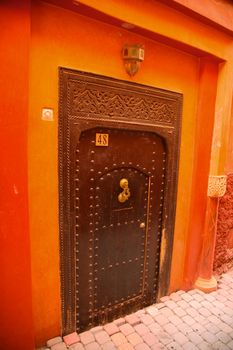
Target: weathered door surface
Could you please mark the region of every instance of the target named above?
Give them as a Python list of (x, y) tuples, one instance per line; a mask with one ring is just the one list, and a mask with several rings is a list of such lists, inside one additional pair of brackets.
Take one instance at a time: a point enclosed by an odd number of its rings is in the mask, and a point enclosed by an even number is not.
[(153, 302), (168, 292), (172, 251), (176, 201), (182, 95), (173, 92), (87, 73), (60, 68), (59, 132), (59, 201), (61, 281), (62, 311), (62, 333), (69, 334), (76, 330), (81, 331), (131, 312)]
[(78, 230), (76, 248), (77, 273), (76, 277), (77, 289), (77, 327), (81, 330), (110, 320), (135, 309), (153, 303), (156, 297), (156, 287), (159, 268), (159, 252), (160, 242), (164, 184), (163, 180), (165, 165), (165, 149), (161, 138), (152, 133), (146, 132), (112, 129), (96, 128), (82, 132), (77, 143), (75, 157), (72, 161), (75, 166), (74, 172), (78, 175), (73, 179), (75, 184), (74, 193), (80, 193), (73, 202), (75, 223)]

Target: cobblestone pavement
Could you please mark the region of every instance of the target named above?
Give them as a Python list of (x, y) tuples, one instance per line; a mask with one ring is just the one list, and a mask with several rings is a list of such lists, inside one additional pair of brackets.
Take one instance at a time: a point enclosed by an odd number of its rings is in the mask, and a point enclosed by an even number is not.
[(140, 350), (154, 349), (152, 350), (166, 349), (178, 350), (180, 349), (191, 350), (195, 349), (199, 350), (212, 349), (220, 350), (233, 349), (233, 270), (220, 277), (217, 291), (207, 294), (195, 289), (188, 292), (179, 291), (168, 296), (161, 298), (161, 302), (136, 312), (123, 318), (118, 319), (111, 323), (101, 326), (96, 327), (80, 334), (73, 333), (63, 338), (59, 337), (49, 340), (45, 349), (58, 350), (65, 350), (68, 348), (74, 350), (129, 350), (133, 349)]

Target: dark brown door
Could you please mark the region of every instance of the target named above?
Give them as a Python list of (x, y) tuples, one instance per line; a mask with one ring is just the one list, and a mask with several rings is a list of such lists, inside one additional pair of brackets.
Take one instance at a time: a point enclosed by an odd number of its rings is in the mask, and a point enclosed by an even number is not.
[(76, 318), (78, 331), (83, 330), (98, 324), (106, 322), (154, 302), (156, 298), (160, 245), (166, 153), (162, 138), (153, 133), (120, 129), (95, 128), (82, 132), (74, 147), (74, 157), (71, 163), (71, 185), (73, 195), (71, 199), (71, 211), (76, 240), (75, 244), (76, 264)]

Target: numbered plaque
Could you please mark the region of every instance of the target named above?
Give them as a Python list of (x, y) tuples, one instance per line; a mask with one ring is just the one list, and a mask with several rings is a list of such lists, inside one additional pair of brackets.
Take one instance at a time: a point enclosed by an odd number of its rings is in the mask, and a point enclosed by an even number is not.
[(96, 132), (96, 136), (95, 145), (98, 146), (106, 146), (104, 147), (108, 146), (109, 138), (109, 134), (97, 133)]

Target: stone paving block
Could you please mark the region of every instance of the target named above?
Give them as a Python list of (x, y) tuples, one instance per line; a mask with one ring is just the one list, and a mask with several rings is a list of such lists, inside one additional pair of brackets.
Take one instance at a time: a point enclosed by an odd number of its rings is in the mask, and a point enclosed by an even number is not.
[(213, 303), (211, 303), (207, 300), (204, 300), (199, 303), (203, 306), (202, 307), (209, 309), (210, 311), (213, 306)]
[(191, 332), (187, 334), (187, 336), (192, 343), (195, 344), (199, 344), (203, 341), (202, 337), (195, 332)]
[(171, 317), (175, 317), (173, 316), (171, 316), (167, 317), (161, 314), (158, 314), (158, 315), (154, 317), (155, 321), (156, 322), (160, 325), (162, 326), (169, 322), (169, 318)]
[(124, 324), (125, 323), (125, 319), (124, 318), (120, 318), (116, 320), (114, 320), (114, 322), (118, 327)]
[(228, 307), (225, 305), (222, 311), (224, 312), (224, 314), (231, 316), (233, 316), (233, 309)]
[(122, 344), (127, 343), (127, 340), (125, 336), (121, 333), (117, 333), (111, 336), (112, 343), (113, 342), (116, 346), (116, 347), (120, 346)]
[(184, 309), (185, 309), (190, 305), (184, 300), (180, 300), (182, 301), (178, 301), (177, 304), (179, 306), (183, 308)]
[(216, 300), (225, 304), (228, 299), (224, 296), (219, 294), (218, 294), (215, 299)]
[(76, 332), (74, 332), (70, 334), (63, 337), (63, 342), (64, 340), (65, 344), (69, 346), (76, 343), (80, 341), (80, 338)]
[(175, 315), (171, 315), (173, 316), (169, 316), (168, 319), (171, 323), (175, 325), (175, 326), (178, 325), (183, 322), (182, 319)]
[[(188, 343), (185, 343), (182, 347), (183, 350), (197, 350), (198, 349), (197, 346), (190, 342), (186, 342)], [(176, 349), (175, 346), (174, 349)]]
[(227, 306), (233, 310), (233, 301), (226, 300), (224, 303), (225, 306)]
[(150, 315), (146, 314), (143, 314), (145, 315), (140, 316), (141, 321), (144, 325), (148, 326), (146, 325), (149, 325), (154, 322), (154, 320)]
[(213, 295), (209, 294), (205, 294), (205, 300), (206, 300), (212, 303), (215, 302), (215, 298), (216, 299)]
[(46, 347), (50, 347), (58, 343), (61, 343), (62, 342), (62, 338), (59, 336), (57, 337), (55, 337), (47, 341), (46, 345), (48, 346)]
[(173, 341), (173, 339), (170, 335), (163, 331), (161, 331), (158, 333), (158, 337), (159, 341), (160, 342), (164, 345), (166, 346)]
[(182, 320), (187, 324), (191, 326), (192, 325), (196, 322), (195, 321), (194, 317), (189, 316), (191, 315), (187, 315), (183, 317), (182, 316)]
[(195, 309), (197, 310), (202, 306), (201, 303), (195, 300), (191, 300), (193, 301), (190, 301), (189, 305)]
[(199, 312), (194, 308), (190, 306), (191, 307), (186, 308), (186, 310), (185, 310), (187, 314), (188, 314), (192, 317), (194, 318), (194, 317), (198, 316)]
[(95, 338), (97, 342), (101, 345), (111, 340), (110, 339), (110, 338), (108, 333), (104, 330), (101, 331), (96, 333), (95, 334)]
[(125, 324), (119, 327), (120, 331), (126, 336), (134, 332), (135, 331), (133, 327), (129, 324), (127, 324), (129, 323)]
[(140, 323), (140, 318), (134, 314), (133, 314), (126, 316), (125, 319), (126, 322), (133, 326)]
[(224, 308), (224, 304), (222, 302), (216, 301), (214, 302), (214, 306), (220, 309), (220, 310)]
[(142, 336), (142, 337), (144, 341), (148, 346), (152, 346), (153, 344), (158, 343), (158, 339), (155, 335), (150, 332), (147, 333), (143, 335)]
[(227, 297), (228, 298), (229, 297), (229, 293), (226, 289), (228, 288), (224, 287), (224, 289), (219, 289), (219, 293), (218, 291), (219, 294)]
[(158, 324), (156, 323), (154, 323), (148, 326), (148, 327), (151, 332), (156, 335), (161, 331), (162, 331), (162, 327)]
[(187, 292), (184, 292), (186, 291), (180, 290), (175, 292), (177, 295), (181, 295)]
[(94, 333), (101, 331), (103, 328), (103, 326), (97, 326), (93, 328), (90, 330), (93, 334)]
[(156, 304), (156, 308), (159, 310), (164, 307), (165, 307), (165, 305), (162, 301), (161, 303)]
[(101, 349), (100, 345), (96, 342), (92, 342), (90, 343), (85, 346), (85, 350), (100, 350)]
[(191, 296), (189, 294), (185, 293), (186, 294), (182, 294), (181, 297), (184, 301), (189, 302), (192, 300), (194, 300), (192, 299), (196, 296), (195, 295)]
[(67, 350), (67, 347), (64, 342), (60, 342), (62, 343), (58, 343), (52, 346), (51, 345), (51, 350)]
[(134, 347), (135, 350), (150, 350), (149, 346), (144, 343), (143, 344), (139, 344)]
[(222, 321), (226, 323), (230, 326), (233, 326), (233, 320), (231, 316), (225, 315), (221, 315), (221, 317), (220, 317)]
[(118, 350), (134, 350), (134, 347), (129, 343), (125, 343), (121, 345), (118, 347)]
[(160, 298), (160, 301), (164, 303), (165, 302), (171, 299), (170, 298), (169, 296), (164, 296)]
[(229, 333), (233, 332), (232, 331), (232, 326), (231, 328), (228, 324), (224, 323), (219, 323), (218, 326), (218, 328), (224, 332)]
[(127, 336), (128, 342), (129, 342), (134, 346), (138, 344), (143, 343), (143, 340), (141, 336), (140, 336), (135, 332), (133, 333), (132, 333)]
[(212, 349), (217, 350), (228, 350), (233, 348), (230, 348), (225, 344), (220, 341), (217, 342), (212, 345)]
[(189, 290), (187, 293), (190, 295), (192, 295), (197, 294), (197, 290), (195, 289), (191, 289), (193, 290)]
[(173, 333), (173, 338), (179, 345), (183, 345), (189, 341), (189, 340), (182, 332), (178, 332), (174, 334)]
[(217, 325), (215, 325), (211, 323), (207, 323), (205, 326), (206, 330), (212, 333), (213, 334), (215, 334), (219, 332), (220, 330)]
[(221, 331), (217, 333), (216, 336), (221, 342), (225, 344), (229, 343), (232, 339), (229, 335), (229, 334), (226, 333), (222, 331)]
[(195, 332), (199, 333), (199, 334), (203, 332), (205, 332), (206, 328), (204, 328), (204, 326), (199, 323), (195, 323), (191, 326), (194, 331)]
[[(166, 317), (174, 315), (175, 310), (176, 309), (172, 310), (166, 306), (167, 307), (161, 308), (160, 313), (161, 314), (162, 314)], [(176, 307), (177, 310), (179, 307)]]
[(202, 338), (209, 344), (213, 344), (218, 341), (218, 338), (212, 333), (208, 331), (207, 331), (203, 333), (202, 334)]
[(90, 332), (92, 331), (87, 331), (79, 334), (81, 342), (85, 345), (89, 343), (95, 342), (95, 339), (92, 333)]
[(107, 324), (103, 326), (103, 328), (108, 334), (110, 336), (118, 332), (119, 332), (119, 328), (116, 324), (112, 322), (112, 323)]
[(145, 309), (140, 309), (142, 310), (138, 310), (137, 312), (134, 313), (138, 316), (142, 316), (140, 315), (145, 314)]
[(211, 344), (209, 344), (205, 341), (204, 341), (200, 344), (198, 344), (198, 349), (203, 350), (212, 350), (213, 349)]
[(180, 294), (176, 293), (171, 293), (170, 296), (170, 300), (175, 301), (173, 302), (177, 302), (181, 300), (181, 298)]
[(165, 301), (165, 304), (168, 308), (173, 309), (177, 307), (177, 304), (172, 300), (167, 300), (169, 301)]
[(218, 317), (219, 317), (224, 314), (222, 310), (214, 306), (214, 307), (211, 308), (211, 313), (217, 316)]
[(170, 335), (175, 334), (173, 333), (177, 332), (177, 327), (176, 327), (171, 323), (169, 323), (163, 326), (164, 331), (168, 333)]
[(190, 325), (189, 325), (185, 323), (180, 323), (182, 324), (177, 325), (178, 330), (182, 332), (186, 335), (189, 335), (187, 334), (193, 331), (193, 330)]
[(154, 305), (150, 306), (146, 308), (146, 313), (153, 317), (157, 315), (159, 311), (157, 307)]
[(199, 302), (200, 302), (204, 300), (204, 295), (202, 294), (197, 293), (193, 295), (193, 299)]
[(101, 347), (102, 350), (116, 350), (116, 348), (112, 341), (110, 341), (108, 342), (103, 344)]
[(214, 315), (212, 315), (208, 317), (208, 321), (216, 325), (220, 323), (221, 321), (222, 320)]
[(79, 343), (74, 344), (70, 346), (69, 345), (69, 349), (74, 350), (85, 350), (83, 344), (79, 342)]
[(167, 346), (166, 344), (166, 349), (171, 350), (181, 350), (184, 348), (182, 347), (178, 344), (176, 342), (173, 342), (169, 343)]
[(134, 327), (135, 331), (141, 336), (146, 333), (148, 332), (148, 328), (143, 324), (139, 324), (135, 326)]
[(211, 316), (211, 312), (207, 309), (203, 307), (201, 307), (198, 311), (202, 316), (207, 317)]
[(181, 308), (183, 307), (177, 306), (179, 307), (175, 307), (173, 310), (174, 314), (178, 316), (179, 317), (185, 316), (186, 315), (186, 311), (183, 311), (185, 310)]
[[(226, 345), (229, 347), (229, 349), (233, 349), (233, 340)], [(233, 338), (232, 338), (233, 339)]]
[(151, 350), (162, 350), (166, 348), (161, 344), (157, 343), (151, 346)]

